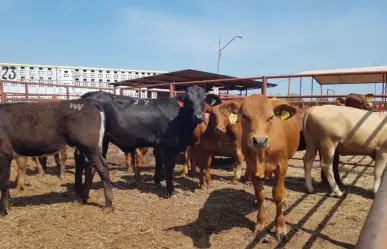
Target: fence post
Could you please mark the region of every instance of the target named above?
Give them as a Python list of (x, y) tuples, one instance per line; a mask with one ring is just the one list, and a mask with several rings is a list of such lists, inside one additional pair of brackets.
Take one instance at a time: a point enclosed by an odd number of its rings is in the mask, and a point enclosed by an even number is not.
[(386, 248), (387, 242), (387, 178), (387, 173), (385, 172), (382, 177), (381, 183), (378, 191), (375, 196), (369, 212), (366, 219), (357, 242), (355, 249), (381, 249)]
[(263, 76), (262, 81), (261, 94), (265, 96), (267, 95), (267, 80), (266, 76)]

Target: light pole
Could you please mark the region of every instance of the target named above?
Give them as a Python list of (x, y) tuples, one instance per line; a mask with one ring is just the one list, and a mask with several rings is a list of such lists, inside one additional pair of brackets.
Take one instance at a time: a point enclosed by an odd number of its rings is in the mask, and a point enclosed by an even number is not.
[(233, 41), (234, 39), (239, 38), (240, 38), (240, 39), (244, 37), (242, 35), (238, 35), (233, 38), (225, 45), (221, 48), (221, 40), (219, 35), (219, 40), (218, 55), (217, 71), (217, 74), (219, 74), (220, 63), (221, 51)]

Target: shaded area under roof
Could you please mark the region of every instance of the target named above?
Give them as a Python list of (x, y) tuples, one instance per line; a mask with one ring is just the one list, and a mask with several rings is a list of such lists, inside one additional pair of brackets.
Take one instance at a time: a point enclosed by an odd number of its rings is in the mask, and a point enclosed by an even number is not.
[[(194, 81), (207, 80), (226, 79), (237, 78), (234, 77), (207, 72), (189, 69), (184, 70), (176, 71), (151, 76), (128, 80), (112, 83), (109, 85), (117, 86), (121, 86), (142, 87), (145, 85), (153, 85), (158, 84), (175, 82), (176, 83), (181, 82)], [(213, 87), (217, 87), (221, 90), (245, 90), (260, 89), (262, 85), (262, 81), (254, 80), (240, 80), (231, 82), (206, 83), (205, 85), (206, 91), (210, 91)], [(176, 85), (175, 90), (183, 91), (190, 85)], [(162, 86), (156, 86), (153, 88), (165, 89), (169, 89), (169, 85)], [(268, 88), (277, 86), (277, 84), (269, 83), (267, 85)]]
[(386, 82), (387, 74), (387, 66), (374, 66), (372, 67), (351, 68), (345, 69), (322, 70), (310, 71), (306, 71), (296, 74), (297, 76), (308, 75), (313, 75), (313, 78), (321, 85), (347, 84), (353, 84), (376, 83), (381, 83)]

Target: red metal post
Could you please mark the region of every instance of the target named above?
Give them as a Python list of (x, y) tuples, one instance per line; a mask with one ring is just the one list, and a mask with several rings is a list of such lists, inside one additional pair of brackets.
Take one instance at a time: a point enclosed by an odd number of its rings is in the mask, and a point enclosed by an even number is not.
[(175, 85), (172, 83), (170, 83), (169, 87), (170, 85), (170, 90), (169, 88), (170, 92), (170, 97), (174, 97)]
[(67, 85), (66, 90), (66, 97), (68, 101), (70, 99), (69, 88)]
[(267, 80), (266, 76), (263, 76), (262, 79), (262, 83), (261, 94), (265, 96), (267, 95)]

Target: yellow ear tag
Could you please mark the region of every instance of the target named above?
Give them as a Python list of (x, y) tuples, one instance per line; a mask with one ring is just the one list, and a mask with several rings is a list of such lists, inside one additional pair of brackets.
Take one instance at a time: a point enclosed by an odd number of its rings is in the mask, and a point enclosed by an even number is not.
[(282, 111), (280, 118), (282, 120), (283, 120), (287, 119), (290, 115), (288, 111)]
[(215, 101), (217, 100), (213, 99), (212, 98), (211, 105), (213, 105), (217, 102)]
[(232, 113), (229, 115), (229, 120), (231, 124), (235, 124), (237, 120), (237, 115)]
[(373, 98), (371, 96), (367, 96), (369, 97), (366, 97), (366, 102), (367, 104), (371, 102)]

